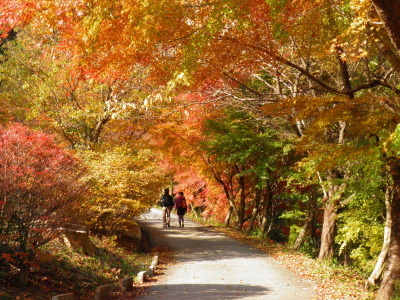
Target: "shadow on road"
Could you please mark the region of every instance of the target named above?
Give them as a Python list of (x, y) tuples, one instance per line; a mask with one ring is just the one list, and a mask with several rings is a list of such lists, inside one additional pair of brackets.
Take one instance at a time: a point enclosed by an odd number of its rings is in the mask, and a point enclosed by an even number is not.
[[(170, 284), (168, 285), (161, 285), (157, 286), (157, 290), (163, 290), (166, 292), (162, 298), (163, 300), (166, 299), (239, 299), (244, 297), (242, 296), (250, 296), (265, 295), (269, 291), (266, 287), (247, 285), (241, 285), (199, 284)], [(155, 291), (150, 291), (147, 295), (149, 296), (159, 294)]]
[[(187, 262), (194, 261), (215, 261), (227, 258), (247, 258), (251, 256), (252, 258), (259, 257), (265, 257), (266, 255), (253, 248), (246, 246), (239, 242), (232, 243), (233, 240), (231, 238), (219, 233), (212, 229), (187, 220), (184, 228), (180, 228), (173, 223), (178, 220), (176, 215), (172, 217), (171, 227), (167, 228), (162, 228), (161, 216), (154, 212), (146, 217), (138, 221), (149, 230), (154, 242), (158, 245), (167, 245), (173, 250), (179, 250), (179, 256)], [(243, 252), (243, 246), (248, 249)]]
[(216, 231), (189, 220), (185, 221), (185, 227), (180, 229), (177, 225), (177, 216), (173, 215), (170, 228), (162, 228), (161, 210), (153, 209), (138, 221), (149, 230), (157, 245), (165, 245), (174, 252), (175, 262), (165, 271), (165, 275), (154, 285), (150, 287), (144, 299), (182, 300), (187, 299), (236, 299), (305, 300), (315, 299), (315, 294), (312, 286), (286, 270), (281, 265), (265, 254), (249, 246), (234, 240)]

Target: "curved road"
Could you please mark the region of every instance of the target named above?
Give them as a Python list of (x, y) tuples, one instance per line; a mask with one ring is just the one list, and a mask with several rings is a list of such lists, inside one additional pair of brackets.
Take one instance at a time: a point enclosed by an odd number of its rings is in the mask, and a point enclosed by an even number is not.
[(288, 271), (277, 262), (263, 253), (247, 245), (243, 244), (209, 228), (189, 220), (185, 220), (185, 228), (179, 228), (177, 215), (171, 214), (171, 228), (162, 228), (161, 210), (152, 208), (149, 213), (143, 215), (139, 222), (149, 230), (152, 237), (156, 236), (157, 244), (166, 245), (175, 253), (175, 263), (165, 270), (165, 276), (159, 279), (147, 290), (148, 294), (139, 298), (148, 300), (155, 299), (170, 300), (191, 299), (248, 299), (311, 300), (316, 298), (312, 284), (301, 279)]

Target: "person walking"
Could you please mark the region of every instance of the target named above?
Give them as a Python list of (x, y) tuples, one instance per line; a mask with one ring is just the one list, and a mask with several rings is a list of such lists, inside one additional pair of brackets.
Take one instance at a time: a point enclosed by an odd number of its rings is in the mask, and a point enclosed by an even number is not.
[(177, 212), (179, 223), (179, 227), (184, 227), (184, 216), (187, 211), (187, 205), (185, 197), (183, 192), (179, 192), (179, 195), (176, 200), (175, 207)]
[(174, 205), (174, 201), (172, 196), (169, 194), (169, 190), (170, 189), (166, 188), (160, 200), (160, 203), (162, 207), (163, 227), (165, 228), (170, 226), (171, 211)]

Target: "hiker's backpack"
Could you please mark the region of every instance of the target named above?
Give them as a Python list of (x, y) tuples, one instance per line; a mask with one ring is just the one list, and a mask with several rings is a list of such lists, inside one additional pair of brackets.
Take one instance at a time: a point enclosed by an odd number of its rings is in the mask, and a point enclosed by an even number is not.
[(174, 202), (173, 203), (173, 199), (171, 195), (163, 195), (162, 198), (161, 205), (164, 206), (168, 207), (169, 206), (173, 206)]
[(187, 204), (185, 199), (182, 199), (181, 202), (181, 207), (185, 209), (187, 208)]

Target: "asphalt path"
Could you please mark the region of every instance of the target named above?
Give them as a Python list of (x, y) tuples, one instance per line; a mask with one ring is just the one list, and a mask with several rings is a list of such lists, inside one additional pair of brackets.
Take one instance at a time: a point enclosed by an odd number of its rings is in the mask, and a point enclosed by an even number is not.
[(140, 299), (152, 299), (175, 300), (186, 299), (190, 300), (201, 299), (251, 299), (308, 300), (317, 299), (312, 283), (303, 280), (286, 269), (271, 257), (249, 246), (232, 239), (212, 229), (189, 220), (185, 220), (185, 228), (178, 228), (178, 218), (174, 213), (171, 217), (171, 228), (162, 228), (162, 221), (161, 210), (152, 208), (149, 213), (143, 215), (139, 221), (144, 227), (148, 229), (157, 244), (168, 246), (174, 253), (175, 263), (169, 266), (167, 270), (163, 270), (164, 276), (157, 278), (156, 282), (147, 290), (147, 295), (141, 296)]

